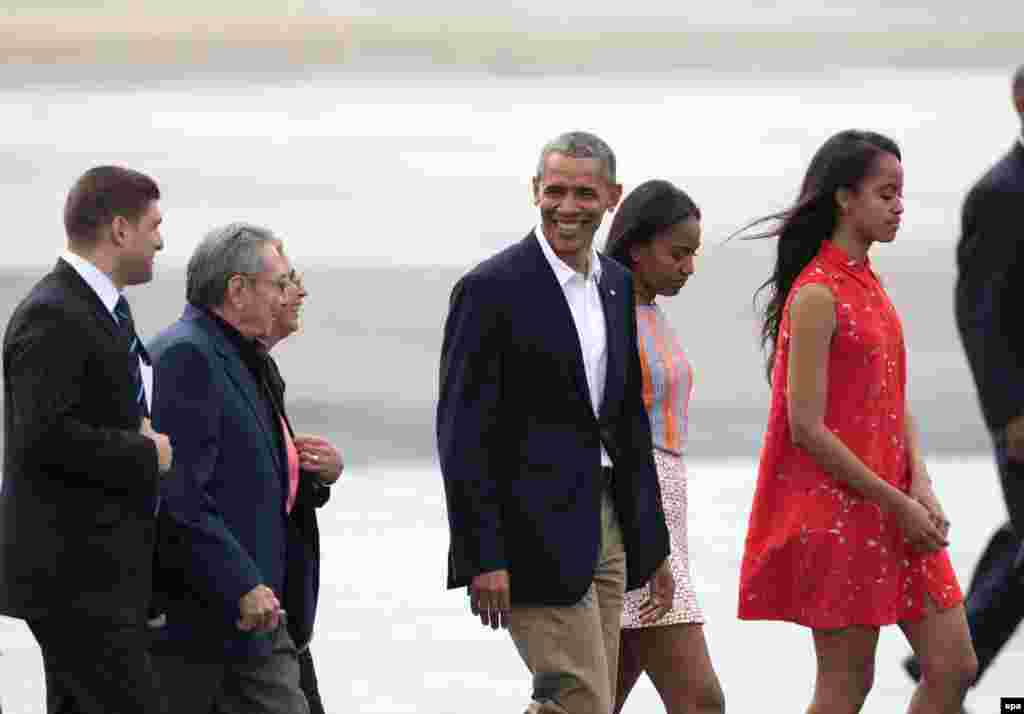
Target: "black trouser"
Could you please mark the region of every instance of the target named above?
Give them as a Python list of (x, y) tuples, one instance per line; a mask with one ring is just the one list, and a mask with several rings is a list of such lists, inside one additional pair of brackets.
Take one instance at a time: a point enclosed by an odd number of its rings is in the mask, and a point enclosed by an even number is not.
[(1024, 563), (1024, 463), (1008, 461), (1005, 442), (997, 439), (996, 456), (1004, 498), (1011, 519), (997, 530), (988, 543), (973, 573), (966, 603), (966, 614), (979, 664), (978, 680), (993, 661), (1024, 618), (1024, 585), (1021, 581)]
[(299, 655), (300, 675), (300, 685), (309, 705), (310, 714), (325, 714), (325, 712), (318, 688), (318, 683), (315, 671), (313, 659), (308, 645)]
[(197, 651), (181, 652), (158, 648), (151, 654), (158, 681), (168, 702), (169, 714), (308, 714), (306, 699), (300, 689), (300, 670), (297, 651), (283, 622), (272, 634), (272, 651), (268, 656), (237, 660), (207, 658), (205, 653)]
[(120, 626), (82, 616), (50, 616), (29, 622), (28, 626), (40, 645), (45, 673), (48, 714), (164, 714), (164, 705), (156, 687), (153, 670), (148, 652), (149, 635), (142, 622), (132, 626)]

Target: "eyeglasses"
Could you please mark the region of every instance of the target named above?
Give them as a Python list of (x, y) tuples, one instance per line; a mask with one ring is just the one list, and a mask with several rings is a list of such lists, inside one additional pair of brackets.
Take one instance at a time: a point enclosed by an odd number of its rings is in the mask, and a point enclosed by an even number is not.
[(241, 273), (235, 274), (257, 282), (266, 282), (270, 284), (283, 294), (289, 289), (293, 284), (288, 274), (284, 274), (274, 280), (261, 273)]

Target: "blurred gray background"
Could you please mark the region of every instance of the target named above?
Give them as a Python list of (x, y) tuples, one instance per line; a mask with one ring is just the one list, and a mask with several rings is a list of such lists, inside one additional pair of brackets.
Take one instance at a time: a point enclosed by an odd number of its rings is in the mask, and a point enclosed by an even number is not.
[[(536, 219), (528, 184), (542, 143), (568, 128), (597, 132), (616, 150), (625, 191), (651, 177), (669, 178), (689, 192), (704, 210), (704, 245), (695, 277), (678, 297), (664, 303), (696, 370), (689, 457), (712, 476), (691, 495), (693, 549), (715, 656), (732, 711), (753, 711), (761, 700), (743, 682), (795, 681), (777, 694), (791, 711), (804, 704), (813, 669), (807, 660), (796, 675), (781, 665), (811, 651), (792, 627), (771, 636), (788, 655), (768, 664), (745, 642), (758, 627), (734, 623), (735, 572), (768, 401), (752, 295), (771, 270), (773, 243), (723, 240), (743, 223), (787, 206), (816, 147), (837, 130), (856, 126), (886, 132), (902, 144), (906, 174), (906, 214), (896, 244), (878, 247), (871, 256), (903, 318), (909, 354), (909, 395), (931, 458), (967, 478), (945, 488), (962, 539), (953, 558), (964, 582), (984, 535), (1003, 518), (985, 431), (952, 319), (953, 255), (960, 203), (969, 184), (1010, 146), (1019, 128), (1009, 103), (1009, 74), (1024, 58), (1024, 5), (1005, 2), (765, 2), (730, 0), (700, 5), (644, 0), (622, 5), (582, 2), (504, 4), (441, 0), (425, 6), (404, 0), (289, 2), (82, 2), (42, 2), (0, 5), (0, 193), (7, 247), (0, 269), (0, 319), (6, 316), (63, 249), (61, 205), (72, 181), (92, 164), (121, 163), (154, 175), (163, 188), (164, 240), (154, 283), (130, 290), (139, 332), (150, 337), (180, 315), (184, 294), (183, 265), (199, 237), (214, 225), (244, 219), (278, 231), (310, 288), (303, 331), (279, 347), (292, 420), (304, 431), (324, 433), (341, 446), (353, 475), (324, 515), (326, 599), (315, 649), (329, 703), (338, 711), (421, 712), (516, 709), (526, 683), (509, 645), (464, 624), (461, 596), (443, 593), (445, 524), (432, 438), (438, 354), (449, 289), (464, 269), (529, 232)], [(34, 641), (20, 625), (0, 619), (0, 697), (5, 712), (42, 712), (42, 674)], [(899, 711), (910, 692), (889, 657), (867, 711)], [(428, 676), (407, 665), (396, 687), (387, 654), (396, 639), (425, 659), (449, 645)], [(378, 561), (398, 555), (424, 569), (413, 585), (381, 575)], [(977, 696), (992, 704), (1015, 683), (1008, 663)], [(351, 659), (357, 642), (365, 654), (361, 680), (329, 668)], [(653, 689), (640, 687), (632, 711), (658, 709)]]

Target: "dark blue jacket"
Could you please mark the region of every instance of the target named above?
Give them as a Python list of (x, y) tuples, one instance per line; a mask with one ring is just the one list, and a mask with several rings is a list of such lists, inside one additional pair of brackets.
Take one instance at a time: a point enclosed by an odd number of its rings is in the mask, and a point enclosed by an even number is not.
[(268, 586), (283, 602), (289, 551), (286, 510), (287, 469), (280, 422), (265, 392), (244, 362), (240, 350), (217, 321), (201, 309), (189, 305), (181, 319), (157, 336), (148, 347), (154, 364), (153, 427), (170, 437), (174, 451), (174, 478), (165, 479), (161, 494), (168, 518), (162, 522), (158, 555), (168, 625), (159, 631), (156, 649), (187, 651), (220, 659), (269, 655), (270, 636), (242, 632), (235, 626), (240, 615), (238, 599), (258, 585)]
[(1020, 316), (1024, 303), (1024, 148), (1017, 140), (1011, 150), (982, 177), (969, 192), (962, 211), (962, 234), (957, 248), (958, 278), (956, 288), (956, 320), (980, 398), (983, 415), (990, 430), (998, 435), (1011, 419), (1024, 413), (1024, 322)]
[(607, 376), (603, 402), (595, 415), (590, 399), (577, 332), (565, 296), (533, 233), (465, 274), (453, 289), (442, 348), (437, 423), (438, 446), (446, 493), (451, 537), (448, 576), (448, 587), (466, 586), (477, 573), (508, 568), (513, 602), (519, 605), (563, 605), (578, 602), (592, 582), (600, 545), (600, 506), (603, 488), (600, 453), (602, 443), (614, 463), (613, 498), (622, 529), (627, 556), (627, 587), (634, 588), (646, 582), (670, 550), (654, 461), (649, 421), (642, 401), (632, 277), (621, 265), (603, 257), (600, 290), (607, 332)]

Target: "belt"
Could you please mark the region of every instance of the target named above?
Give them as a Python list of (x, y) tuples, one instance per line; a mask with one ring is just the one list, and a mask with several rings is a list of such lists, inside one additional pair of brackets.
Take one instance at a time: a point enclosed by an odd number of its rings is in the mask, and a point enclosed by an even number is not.
[(607, 466), (601, 466), (601, 476), (604, 483), (606, 487), (611, 488), (613, 484), (614, 480), (614, 472), (613, 467)]

